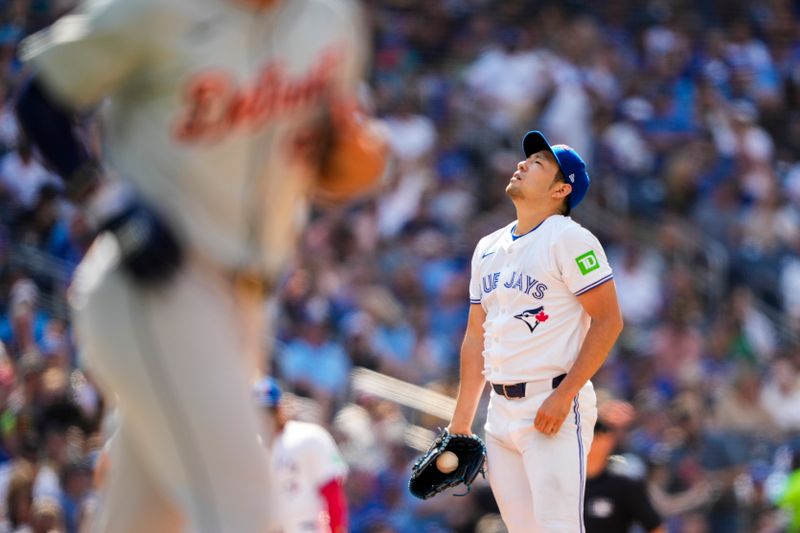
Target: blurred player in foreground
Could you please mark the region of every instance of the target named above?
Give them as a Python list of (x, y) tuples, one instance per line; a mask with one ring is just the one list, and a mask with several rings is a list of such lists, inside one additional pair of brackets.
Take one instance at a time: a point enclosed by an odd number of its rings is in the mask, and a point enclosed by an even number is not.
[[(99, 235), (77, 272), (70, 296), (83, 359), (106, 393), (119, 399), (120, 425), (109, 454), (107, 489), (98, 508), (95, 532), (263, 532), (269, 516), (268, 469), (255, 437), (260, 422), (250, 394), (261, 352), (259, 326), (264, 295), (292, 252), (296, 234), (302, 228), (308, 191), (328, 199), (346, 199), (371, 187), (384, 168), (386, 143), (377, 124), (359, 114), (354, 97), (363, 70), (364, 40), (357, 4), (343, 0), (86, 0), (78, 10), (24, 41), (20, 54), (33, 74), (21, 91), (16, 108), (23, 128), (45, 159), (64, 178), (69, 199), (84, 207)], [(81, 119), (96, 109), (102, 121), (103, 161), (87, 147)]]
[(273, 441), (269, 448), (270, 463), (279, 515), (280, 526), (275, 533), (346, 533), (348, 529), (347, 503), (344, 486), (344, 480), (348, 469), (332, 437), (323, 427), (312, 423), (290, 420), (283, 404), (281, 390), (274, 379), (268, 377), (259, 381), (255, 388), (256, 403), (262, 410), (265, 426), (272, 425)]

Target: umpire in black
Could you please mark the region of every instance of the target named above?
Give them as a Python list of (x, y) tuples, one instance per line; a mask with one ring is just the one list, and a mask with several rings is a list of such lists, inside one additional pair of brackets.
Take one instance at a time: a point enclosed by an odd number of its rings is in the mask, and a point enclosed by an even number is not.
[(628, 533), (635, 523), (649, 533), (666, 533), (666, 529), (661, 519), (651, 503), (644, 480), (633, 476), (626, 472), (621, 458), (611, 457), (617, 443), (617, 431), (599, 417), (594, 428), (594, 437), (587, 461), (587, 478), (584, 513), (587, 533)]

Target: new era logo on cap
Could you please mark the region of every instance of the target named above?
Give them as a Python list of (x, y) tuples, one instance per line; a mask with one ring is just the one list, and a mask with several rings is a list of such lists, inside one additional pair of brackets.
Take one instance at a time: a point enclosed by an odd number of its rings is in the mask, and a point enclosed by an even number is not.
[(584, 199), (590, 184), (590, 179), (584, 161), (573, 148), (565, 145), (551, 145), (540, 131), (530, 131), (523, 137), (523, 149), (526, 157), (543, 150), (550, 151), (554, 156), (563, 175), (567, 177), (572, 187), (572, 191), (568, 197), (571, 209), (575, 207)]

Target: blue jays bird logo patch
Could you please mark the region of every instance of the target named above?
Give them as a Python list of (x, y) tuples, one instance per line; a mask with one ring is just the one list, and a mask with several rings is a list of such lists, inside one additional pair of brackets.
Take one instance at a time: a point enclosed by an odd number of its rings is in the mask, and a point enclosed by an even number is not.
[(544, 311), (543, 305), (536, 308), (526, 310), (513, 316), (525, 323), (532, 334), (538, 325), (548, 320), (549, 316)]

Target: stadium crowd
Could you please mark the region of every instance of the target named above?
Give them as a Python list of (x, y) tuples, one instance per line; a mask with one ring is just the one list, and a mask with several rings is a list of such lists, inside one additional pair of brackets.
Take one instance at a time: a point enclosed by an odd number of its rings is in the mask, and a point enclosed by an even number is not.
[[(800, 489), (788, 490), (800, 465), (800, 6), (788, 0), (527, 1), (523, 0), (370, 0), (366, 2), (374, 40), (369, 101), (389, 127), (395, 160), (379, 194), (352, 207), (315, 211), (295, 263), (282, 282), (281, 298), (265, 306), (274, 318), (273, 370), (289, 392), (313, 400), (316, 418), (333, 432), (348, 462), (352, 531), (358, 533), (503, 531), (485, 483), (467, 497), (414, 501), (406, 489), (410, 462), (417, 453), (405, 439), (408, 423), (432, 429), (446, 422), (350, 388), (350, 369), (360, 366), (453, 395), (457, 381), (458, 352), (466, 321), (470, 257), (478, 238), (514, 217), (503, 190), (521, 155), (519, 140), (527, 129), (542, 129), (551, 141), (570, 144), (586, 158), (592, 179), (587, 205), (573, 215), (601, 238), (612, 263), (627, 329), (594, 382), (603, 406), (627, 402), (637, 413), (631, 422), (615, 427), (630, 474), (643, 477), (671, 532), (800, 532)], [(81, 370), (64, 305), (69, 278), (92, 236), (80, 214), (60, 198), (60, 180), (40, 164), (19, 134), (9, 105), (22, 73), (14, 54), (19, 40), (72, 6), (65, 0), (2, 0), (0, 8), (0, 362), (0, 532), (76, 532), (93, 502), (92, 473), (96, 451), (102, 444), (104, 399)]]

